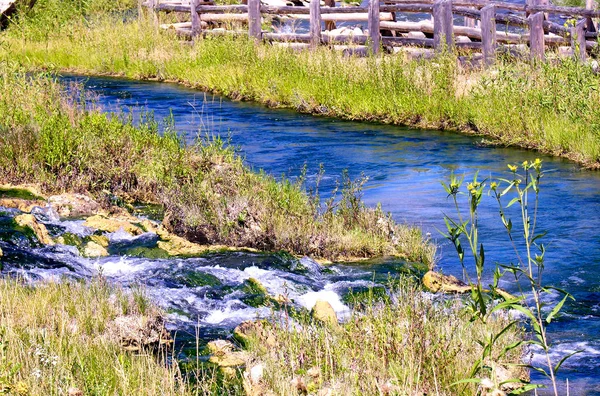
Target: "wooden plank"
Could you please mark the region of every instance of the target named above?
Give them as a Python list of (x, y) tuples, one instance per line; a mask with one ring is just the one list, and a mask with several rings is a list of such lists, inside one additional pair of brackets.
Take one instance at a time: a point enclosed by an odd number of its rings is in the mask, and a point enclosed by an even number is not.
[(200, 17), (197, 11), (198, 5), (199, 0), (191, 0), (190, 12), (191, 14), (191, 33), (192, 37), (196, 37), (201, 31), (201, 22)]
[(586, 44), (585, 31), (588, 21), (587, 19), (580, 19), (575, 25), (571, 27), (571, 44), (573, 52), (573, 56), (577, 59), (581, 61), (585, 61), (587, 56), (586, 49)]
[(484, 63), (487, 67), (491, 65), (496, 61), (496, 49), (497, 45), (496, 36), (496, 10), (494, 5), (489, 5), (481, 9), (481, 22), (482, 48)]
[(379, 0), (369, 0), (368, 24), (369, 34), (369, 47), (373, 55), (379, 53), (381, 35), (380, 32), (380, 23)]
[(310, 43), (312, 49), (316, 48), (321, 42), (321, 27), (322, 23), (320, 9), (320, 0), (311, 0), (310, 5), (310, 35), (311, 39)]
[(545, 57), (544, 52), (544, 48), (545, 44), (544, 39), (544, 32), (543, 28), (544, 14), (543, 12), (538, 12), (533, 14), (528, 17), (530, 25), (529, 29), (530, 29), (529, 39), (530, 47), (530, 56), (532, 60), (544, 60)]
[(249, 27), (248, 32), (249, 36), (257, 39), (261, 39), (261, 21), (260, 4), (260, 0), (248, 0), (248, 23)]
[(452, 2), (451, 0), (437, 0), (433, 6), (434, 34), (434, 47), (436, 52), (449, 51), (453, 51), (454, 44), (453, 31)]

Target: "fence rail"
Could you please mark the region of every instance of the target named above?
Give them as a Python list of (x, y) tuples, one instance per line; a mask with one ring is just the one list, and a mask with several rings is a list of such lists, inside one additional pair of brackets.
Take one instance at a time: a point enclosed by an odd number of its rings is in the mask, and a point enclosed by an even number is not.
[[(583, 61), (597, 45), (598, 32), (593, 18), (600, 18), (600, 11), (591, 8), (591, 1), (586, 8), (564, 7), (547, 4), (547, 0), (527, 0), (527, 4), (516, 4), (498, 1), (472, 0), (379, 0), (370, 0), (367, 6), (340, 7), (320, 5), (320, 0), (311, 0), (309, 6), (287, 6), (261, 4), (261, 0), (244, 0), (247, 4), (233, 5), (215, 5), (197, 0), (183, 0), (179, 2), (161, 2), (157, 0), (149, 0), (142, 4), (151, 10), (158, 22), (158, 12), (190, 13), (192, 21), (164, 26), (174, 28), (180, 33), (194, 37), (201, 35), (246, 34), (258, 40), (286, 43), (291, 46), (313, 48), (319, 45), (355, 45), (345, 49), (357, 53), (376, 54), (382, 49), (404, 46), (433, 48), (434, 52), (464, 50), (473, 50), (481, 52), (481, 57), (486, 65), (493, 64), (499, 51), (510, 52), (513, 45), (528, 46), (530, 58), (544, 60), (547, 47), (570, 47), (571, 55)], [(274, 15), (295, 20), (305, 20), (309, 22), (308, 33), (275, 33), (262, 30), (262, 22), (265, 15)], [(335, 22), (366, 21), (366, 29), (356, 34), (337, 34), (331, 30)], [(235, 22), (247, 26), (247, 30), (224, 31), (207, 29), (209, 24)], [(431, 14), (431, 19), (418, 22), (398, 21), (397, 16), (404, 13)], [(569, 24), (559, 24), (551, 16), (575, 20)], [(507, 31), (509, 26), (527, 30), (520, 33)], [(456, 24), (455, 15), (464, 17), (464, 24)], [(323, 31), (323, 21), (328, 29)]]

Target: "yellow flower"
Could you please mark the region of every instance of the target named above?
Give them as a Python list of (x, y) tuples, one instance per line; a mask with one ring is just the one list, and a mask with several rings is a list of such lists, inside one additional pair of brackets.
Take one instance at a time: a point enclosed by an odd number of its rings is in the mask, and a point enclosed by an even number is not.
[(513, 173), (517, 171), (517, 166), (509, 164), (508, 163), (508, 167)]
[(496, 189), (498, 185), (496, 182), (492, 182), (490, 185), (490, 187), (492, 190), (496, 190)]
[(14, 393), (20, 396), (25, 396), (29, 394), (29, 388), (26, 382), (20, 381), (14, 387)]

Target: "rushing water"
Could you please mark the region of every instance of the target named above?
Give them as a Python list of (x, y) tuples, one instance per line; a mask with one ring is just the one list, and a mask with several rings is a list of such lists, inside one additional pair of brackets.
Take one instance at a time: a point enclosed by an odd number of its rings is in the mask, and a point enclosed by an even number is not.
[[(152, 111), (157, 119), (173, 116), (177, 128), (189, 142), (205, 131), (229, 137), (233, 145), (239, 146), (249, 165), (275, 175), (297, 176), (307, 165), (309, 184), (315, 178), (321, 163), (327, 171), (319, 190), (325, 194), (334, 188), (344, 170), (352, 177), (369, 176), (364, 192), (365, 202), (373, 205), (378, 202), (399, 221), (420, 226), (440, 244), (438, 265), (444, 272), (460, 276), (461, 268), (451, 246), (444, 242), (437, 230), (443, 227), (443, 212), (452, 213), (452, 206), (440, 184), (452, 171), (468, 178), (478, 169), (481, 177), (506, 177), (506, 164), (541, 157), (548, 172), (542, 185), (538, 227), (548, 231), (545, 282), (567, 289), (577, 300), (565, 306), (564, 313), (550, 327), (556, 357), (570, 351), (583, 350), (563, 365), (561, 380), (569, 378), (572, 394), (600, 394), (600, 185), (600, 173), (581, 170), (574, 163), (517, 149), (485, 147), (478, 144), (478, 139), (448, 132), (417, 130), (393, 126), (352, 122), (298, 114), (290, 111), (268, 109), (256, 104), (233, 102), (172, 84), (130, 81), (123, 79), (65, 76), (64, 81), (83, 80), (88, 90), (97, 94), (99, 103), (105, 110), (133, 112), (136, 116), (146, 110)], [(194, 259), (149, 260), (124, 255), (131, 247), (154, 243), (155, 235), (147, 234), (134, 238), (117, 233), (111, 235), (112, 256), (100, 259), (83, 259), (69, 246), (31, 248), (27, 243), (2, 244), (8, 271), (18, 271), (36, 279), (63, 276), (88, 277), (101, 268), (104, 275), (125, 285), (143, 283), (152, 297), (169, 310), (175, 327), (189, 330), (199, 323), (202, 338), (208, 339), (225, 334), (240, 321), (269, 313), (265, 308), (253, 308), (245, 302), (243, 282), (251, 276), (261, 281), (272, 295), (287, 294), (301, 305), (310, 308), (316, 299), (328, 299), (339, 314), (346, 315), (349, 311), (342, 298), (349, 288), (364, 288), (402, 269), (404, 263), (392, 261), (348, 266), (337, 265), (326, 272), (308, 258), (298, 261), (263, 254), (230, 254)], [(507, 262), (514, 258), (491, 198), (485, 197), (481, 215), (482, 240), (485, 245), (487, 263)], [(79, 221), (58, 221), (41, 212), (37, 214), (56, 229), (67, 229), (82, 235), (89, 232)]]

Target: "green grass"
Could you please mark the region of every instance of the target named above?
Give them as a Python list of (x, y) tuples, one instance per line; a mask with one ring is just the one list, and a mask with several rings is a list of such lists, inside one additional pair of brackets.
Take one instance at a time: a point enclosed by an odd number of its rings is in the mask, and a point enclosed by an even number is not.
[(141, 312), (133, 297), (118, 289), (109, 287), (99, 279), (88, 283), (43, 283), (33, 288), (18, 281), (2, 279), (0, 285), (0, 393), (7, 392), (12, 395), (53, 395), (66, 394), (70, 388), (80, 390), (86, 395), (132, 395), (169, 395), (190, 394), (192, 389), (183, 378), (176, 365), (166, 366), (164, 359), (147, 352), (129, 353), (122, 350), (119, 337), (114, 334), (111, 328), (114, 319), (128, 315), (146, 321), (159, 312), (154, 307)]
[[(437, 395), (479, 394), (477, 385), (471, 384), (451, 385), (457, 381), (468, 378), (474, 362), (481, 357), (482, 346), (476, 342), (504, 328), (511, 320), (505, 316), (498, 316), (484, 324), (480, 321), (471, 321), (460, 299), (433, 301), (421, 292), (408, 279), (400, 279), (393, 288), (395, 303), (388, 298), (381, 302), (374, 293), (360, 311), (354, 312), (348, 320), (338, 327), (322, 326), (308, 318), (300, 320), (299, 324), (292, 324), (284, 314), (265, 324), (261, 330), (250, 333), (249, 349), (252, 355), (254, 365), (262, 365), (265, 373), (260, 383), (254, 385), (259, 394), (296, 395), (299, 388), (304, 388), (308, 394), (327, 394), (328, 390), (337, 395), (399, 394), (404, 395), (428, 394)], [(491, 370), (498, 372), (514, 363), (519, 363), (523, 351), (521, 347), (500, 358), (500, 352), (504, 347), (522, 339), (523, 331), (514, 326), (500, 337), (494, 351), (484, 364), (489, 367), (477, 377), (490, 379), (498, 385), (497, 377)], [(513, 368), (512, 377), (516, 379), (526, 373)]]
[(67, 28), (39, 33), (40, 24), (34, 19), (23, 18), (2, 35), (3, 44), (0, 58), (13, 61), (32, 69), (67, 70), (95, 74), (116, 74), (142, 79), (172, 80), (237, 99), (257, 101), (272, 106), (295, 108), (300, 111), (359, 120), (375, 121), (429, 128), (449, 129), (479, 134), (498, 144), (519, 146), (569, 158), (592, 168), (600, 167), (600, 116), (593, 104), (600, 100), (599, 80), (590, 67), (571, 60), (534, 65), (517, 61), (500, 60), (495, 67), (487, 71), (462, 69), (452, 57), (423, 62), (410, 61), (401, 56), (386, 56), (364, 59), (343, 56), (323, 48), (313, 52), (295, 53), (286, 49), (254, 44), (249, 39), (201, 39), (194, 45), (180, 42), (173, 33), (157, 32), (146, 19), (126, 21), (106, 15), (102, 17), (73, 18)]
[(301, 177), (296, 183), (286, 179), (278, 180), (262, 172), (252, 172), (231, 148), (218, 138), (208, 138), (187, 147), (171, 127), (159, 135), (157, 123), (149, 120), (135, 127), (131, 120), (115, 115), (106, 115), (93, 108), (87, 108), (77, 87), (66, 90), (46, 75), (26, 75), (18, 65), (2, 63), (0, 69), (0, 165), (3, 170), (0, 182), (40, 184), (43, 191), (49, 194), (67, 191), (89, 193), (107, 207), (114, 202), (154, 202), (166, 208), (165, 224), (176, 233), (194, 242), (254, 248), (269, 251), (285, 250), (293, 254), (332, 260), (344, 260), (389, 255), (402, 256), (412, 261), (433, 264), (435, 247), (423, 238), (419, 229), (397, 224), (379, 208), (368, 208), (360, 200), (361, 181), (346, 180), (337, 201), (320, 202), (318, 197), (306, 193)]

